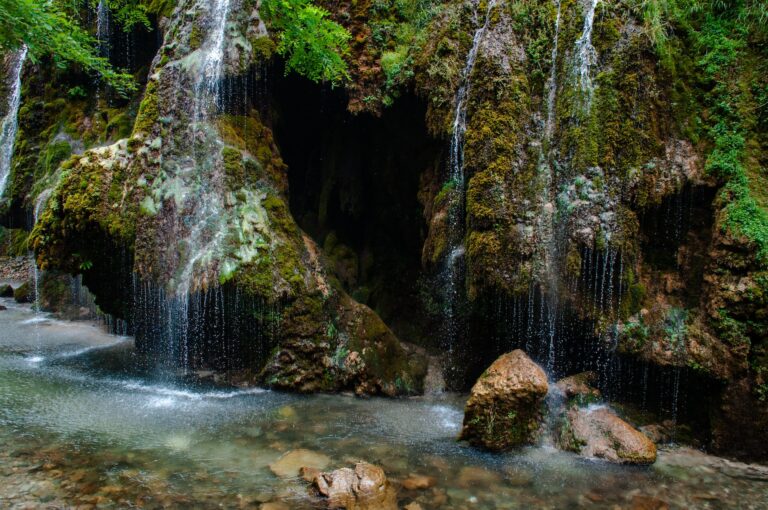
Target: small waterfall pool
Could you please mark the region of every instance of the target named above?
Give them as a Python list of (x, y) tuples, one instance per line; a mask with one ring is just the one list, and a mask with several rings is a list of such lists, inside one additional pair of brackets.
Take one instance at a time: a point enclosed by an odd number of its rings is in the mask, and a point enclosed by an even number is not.
[(584, 459), (543, 446), (501, 455), (482, 452), (455, 441), (461, 425), (464, 396), (454, 395), (395, 400), (334, 395), (299, 396), (257, 389), (233, 389), (185, 383), (184, 378), (157, 372), (134, 353), (131, 338), (108, 335), (91, 323), (60, 321), (3, 298), (0, 323), (0, 508), (58, 508), (92, 504), (101, 508), (253, 508), (270, 501), (284, 504), (267, 508), (322, 508), (321, 502), (310, 496), (303, 479), (276, 477), (268, 467), (287, 451), (304, 449), (327, 456), (330, 470), (361, 459), (380, 465), (395, 484), (414, 474), (434, 476), (435, 486), (425, 490), (398, 489), (400, 507), (416, 502), (424, 509), (449, 508), (485, 509), (508, 508), (668, 508), (720, 508), (768, 508), (768, 469), (734, 463), (687, 449), (662, 449), (658, 463), (648, 468), (623, 467)]

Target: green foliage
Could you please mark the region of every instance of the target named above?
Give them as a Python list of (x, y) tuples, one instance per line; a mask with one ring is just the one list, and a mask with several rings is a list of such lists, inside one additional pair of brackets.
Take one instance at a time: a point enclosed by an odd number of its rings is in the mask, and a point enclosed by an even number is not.
[(371, 40), (376, 51), (380, 53), (380, 62), (385, 78), (384, 86), (380, 95), (369, 97), (367, 102), (380, 102), (386, 106), (390, 105), (399, 94), (397, 88), (414, 76), (413, 66), (416, 54), (427, 39), (427, 28), (437, 11), (437, 3), (433, 0), (375, 0), (371, 6), (369, 25), (371, 29)]
[[(125, 95), (135, 90), (136, 85), (131, 75), (115, 70), (106, 59), (98, 56), (95, 39), (79, 26), (72, 12), (60, 1), (18, 0), (0, 0), (0, 51), (14, 51), (26, 45), (30, 59), (34, 62), (49, 55), (58, 66), (64, 67), (68, 64), (75, 64), (92, 73), (99, 75), (119, 93)], [(133, 8), (130, 0), (114, 0), (114, 4), (123, 6), (118, 10), (117, 20), (130, 25), (147, 22), (136, 13), (142, 12)]]
[(84, 88), (78, 85), (71, 88), (67, 91), (67, 96), (71, 99), (82, 99), (86, 98), (88, 94)]
[(724, 340), (733, 347), (738, 347), (744, 345), (748, 345), (750, 342), (747, 332), (747, 324), (730, 317), (726, 309), (721, 309), (719, 312), (719, 320), (715, 322), (715, 326), (720, 338)]
[(340, 25), (328, 18), (328, 12), (307, 0), (264, 0), (259, 11), (277, 32), (277, 52), (286, 58), (286, 72), (296, 72), (315, 82), (323, 81), (337, 84), (349, 78), (347, 67), (344, 57), (349, 53), (349, 44), (350, 34)]
[[(757, 85), (756, 98), (750, 98), (750, 89), (743, 84), (750, 80), (749, 53), (763, 47), (768, 33), (768, 4), (763, 0), (641, 0), (633, 3), (644, 19), (647, 34), (654, 43), (659, 54), (668, 64), (675, 60), (674, 51), (683, 52), (695, 62), (702, 88), (711, 150), (706, 161), (706, 170), (725, 183), (719, 201), (725, 214), (720, 225), (736, 237), (745, 237), (756, 249), (758, 262), (768, 266), (768, 214), (766, 201), (762, 198), (763, 172), (754, 161), (749, 162), (750, 122), (746, 117), (759, 109), (763, 91)], [(672, 31), (680, 32), (688, 39), (682, 48), (673, 48), (668, 36)]]
[[(129, 30), (138, 25), (147, 29), (152, 28), (147, 17), (148, 10), (148, 6), (139, 0), (106, 0), (106, 4), (109, 10), (111, 19), (121, 25), (125, 30)], [(88, 0), (91, 8), (96, 9), (100, 0)]]
[(664, 322), (664, 331), (669, 342), (674, 347), (682, 347), (686, 338), (687, 332), (686, 322), (687, 322), (688, 313), (685, 309), (672, 307), (668, 310)]
[(650, 337), (650, 330), (648, 326), (644, 324), (644, 323), (641, 317), (637, 322), (629, 322), (624, 325), (622, 332), (622, 340), (630, 349), (635, 350), (642, 349)]

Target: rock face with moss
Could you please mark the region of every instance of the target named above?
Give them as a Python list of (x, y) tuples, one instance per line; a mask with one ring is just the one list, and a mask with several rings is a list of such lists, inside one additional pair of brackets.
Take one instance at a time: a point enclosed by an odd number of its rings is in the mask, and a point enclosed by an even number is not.
[[(336, 391), (349, 388), (361, 393), (400, 394), (418, 392), (427, 367), (419, 355), (408, 355), (398, 340), (369, 307), (356, 303), (328, 280), (321, 250), (298, 229), (288, 209), (286, 169), (270, 131), (246, 94), (225, 113), (218, 110), (219, 83), (200, 82), (199, 74), (208, 72), (218, 41), (215, 13), (202, 2), (180, 2), (165, 25), (165, 40), (154, 60), (130, 137), (70, 159), (61, 166), (58, 182), (32, 235), (41, 269), (81, 273), (104, 311), (133, 320), (138, 347), (168, 353), (195, 367), (229, 363), (220, 350), (207, 348), (206, 343), (230, 342), (241, 354), (240, 368), (248, 380), (300, 391)], [(225, 22), (220, 62), (221, 79), (243, 77), (264, 54), (253, 49), (266, 34), (255, 4), (245, 1), (233, 6)], [(127, 283), (121, 288), (103, 280), (110, 274)], [(155, 324), (166, 321), (180, 325), (165, 332)], [(208, 319), (229, 325), (215, 332)], [(222, 340), (205, 341), (209, 334), (223, 335)], [(121, 261), (104, 254), (124, 252)]]
[[(242, 370), (241, 377), (285, 389), (395, 394), (418, 392), (426, 369), (420, 351), (400, 342), (387, 325), (425, 346), (451, 346), (472, 380), (488, 361), (525, 342), (531, 355), (560, 375), (570, 373), (573, 352), (597, 352), (710, 382), (707, 404), (712, 448), (745, 456), (768, 457), (762, 432), (768, 425), (768, 200), (764, 195), (768, 126), (766, 36), (761, 24), (741, 23), (754, 14), (742, 5), (726, 12), (710, 7), (699, 13), (670, 10), (664, 23), (637, 2), (534, 1), (317, 2), (351, 34), (343, 99), (349, 112), (377, 123), (398, 101), (423, 106), (426, 156), (402, 142), (404, 156), (363, 169), (374, 175), (398, 166), (409, 170), (389, 179), (407, 181), (411, 165), (419, 175), (409, 200), (390, 199), (408, 188), (382, 185), (374, 206), (396, 216), (402, 203), (416, 203), (417, 212), (386, 230), (387, 218), (365, 224), (361, 178), (349, 170), (361, 151), (346, 160), (307, 157), (306, 175), (321, 174), (315, 215), (294, 218), (296, 203), (313, 194), (292, 189), (299, 169), (286, 165), (288, 151), (277, 135), (285, 105), (276, 106), (281, 60), (272, 56), (280, 40), (254, 0), (232, 0), (223, 21), (203, 0), (151, 2), (163, 40), (159, 48), (146, 44), (144, 61), (132, 69), (145, 87), (133, 97), (120, 99), (74, 71), (62, 71), (47, 61), (26, 66), (13, 168), (0, 210), (13, 256), (34, 248), (40, 269), (82, 275), (102, 311), (130, 321), (140, 348), (166, 350), (175, 362)], [(431, 338), (434, 326), (444, 320), (443, 271), (449, 256), (460, 257), (456, 292), (461, 304), (452, 338)], [(364, 278), (391, 260), (374, 252), (384, 244), (394, 252), (420, 252), (420, 266)], [(397, 317), (392, 290), (406, 286), (428, 319), (408, 330), (412, 317)], [(446, 167), (458, 112), (462, 119), (463, 184)], [(384, 239), (354, 249), (343, 239), (345, 227)], [(307, 137), (335, 140), (336, 118), (307, 132)], [(423, 217), (407, 247), (387, 238)], [(527, 440), (524, 426), (517, 439), (487, 441), (502, 448)], [(504, 330), (491, 342), (483, 331), (490, 325)], [(356, 219), (350, 225), (334, 224), (334, 214)], [(384, 281), (393, 273), (405, 274), (405, 284)], [(228, 366), (231, 352), (239, 353), (236, 367)]]
[(471, 444), (496, 451), (501, 451), (532, 443), (537, 436), (541, 424), (543, 409), (543, 402), (548, 390), (547, 377), (543, 370), (537, 365), (521, 350), (516, 350), (500, 357), (483, 373), (473, 387), (466, 405), (463, 426), (460, 439), (467, 440)]

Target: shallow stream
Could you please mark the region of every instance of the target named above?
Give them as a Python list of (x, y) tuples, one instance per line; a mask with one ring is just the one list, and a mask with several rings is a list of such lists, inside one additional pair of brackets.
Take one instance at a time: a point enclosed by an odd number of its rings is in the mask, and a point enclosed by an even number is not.
[[(278, 478), (269, 467), (287, 452), (302, 449), (304, 456), (327, 463), (328, 470), (364, 460), (381, 466), (398, 489), (400, 507), (416, 502), (424, 509), (606, 508), (611, 509), (711, 508), (768, 509), (768, 469), (731, 462), (686, 448), (663, 448), (655, 465), (645, 468), (617, 466), (581, 458), (543, 446), (502, 455), (481, 452), (455, 441), (461, 425), (464, 397), (457, 395), (396, 400), (335, 395), (300, 396), (256, 389), (236, 390), (192, 385), (179, 376), (170, 377), (152, 369), (134, 353), (131, 339), (104, 334), (97, 325), (59, 321), (10, 300), (0, 300), (8, 309), (0, 312), (0, 508), (127, 508), (253, 508), (271, 502), (266, 508), (322, 508), (301, 477)], [(413, 474), (435, 477), (434, 487), (409, 491), (399, 484)]]

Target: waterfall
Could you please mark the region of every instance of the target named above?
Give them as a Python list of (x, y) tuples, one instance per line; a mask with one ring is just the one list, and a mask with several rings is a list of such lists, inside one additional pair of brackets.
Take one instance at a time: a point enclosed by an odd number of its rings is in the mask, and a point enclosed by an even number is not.
[(109, 9), (106, 0), (100, 0), (97, 7), (97, 22), (96, 39), (98, 43), (100, 56), (109, 59), (110, 55), (110, 26)]
[(21, 46), (23, 47), (11, 56), (9, 83), (10, 83), (10, 88), (8, 96), (5, 116), (2, 121), (0, 132), (0, 196), (4, 193), (11, 167), (11, 162), (18, 124), (17, 116), (21, 98), (21, 77), (23, 65), (28, 51), (26, 46)]
[[(37, 225), (41, 214), (45, 206), (53, 191), (53, 188), (47, 188), (39, 194), (35, 202), (34, 211), (34, 225)], [(37, 312), (41, 312), (40, 295), (40, 272), (33, 252), (30, 253), (33, 260), (33, 273), (35, 297), (35, 302), (34, 307)]]
[(211, 112), (215, 113), (219, 103), (218, 98), (224, 60), (224, 47), (227, 21), (230, 7), (230, 0), (214, 0), (210, 13), (212, 19), (211, 27), (205, 42), (200, 51), (202, 51), (200, 68), (195, 79), (194, 90), (195, 96), (194, 103), (195, 109), (194, 123), (206, 120)]
[(580, 37), (575, 44), (574, 75), (577, 82), (583, 95), (584, 106), (587, 111), (590, 109), (594, 86), (591, 75), (591, 69), (597, 62), (597, 53), (592, 43), (592, 34), (596, 7), (599, 0), (586, 0), (589, 2), (586, 7), (582, 32)]
[[(557, 61), (559, 41), (559, 36), (561, 17), (561, 0), (556, 0), (556, 9), (555, 32), (554, 40), (551, 55), (551, 63), (550, 74), (547, 84), (547, 115), (544, 135), (545, 141), (549, 142), (553, 133), (556, 109), (555, 105), (557, 97)], [(545, 144), (548, 148), (549, 143)]]
[[(180, 171), (180, 177), (187, 183), (178, 220), (182, 232), (185, 232), (183, 256), (174, 282), (175, 287), (168, 303), (169, 320), (166, 324), (166, 336), (170, 339), (169, 352), (176, 355), (185, 369), (190, 365), (189, 340), (196, 318), (190, 316), (190, 312), (198, 310), (198, 306), (190, 307), (190, 294), (206, 286), (208, 274), (204, 274), (221, 250), (227, 234), (226, 216), (224, 212), (221, 164), (219, 157), (221, 143), (210, 120), (218, 111), (220, 104), (220, 85), (223, 73), (227, 23), (230, 7), (230, 0), (214, 0), (209, 7), (209, 28), (205, 39), (197, 52), (197, 63), (192, 80), (192, 121), (189, 128), (192, 142), (191, 159)], [(199, 275), (201, 282), (194, 279)]]
[[(455, 181), (458, 187), (462, 187), (464, 182), (463, 161), (463, 148), (466, 125), (467, 103), (470, 96), (471, 86), (471, 75), (474, 68), (480, 45), (490, 20), (490, 13), (496, 2), (492, 0), (488, 4), (483, 25), (477, 28), (474, 34), (472, 46), (467, 56), (466, 62), (462, 72), (460, 86), (456, 93), (454, 119), (452, 125), (452, 136), (450, 146), (450, 179)], [(475, 12), (475, 20), (477, 15)]]
[[(445, 184), (452, 187), (452, 198), (449, 206), (447, 231), (448, 247), (441, 276), (444, 284), (446, 301), (446, 322), (448, 347), (451, 348), (456, 334), (455, 316), (459, 290), (459, 280), (460, 260), (464, 257), (465, 249), (462, 243), (464, 218), (463, 211), (465, 196), (464, 154), (463, 149), (466, 130), (467, 108), (471, 90), (471, 77), (483, 38), (489, 24), (491, 11), (495, 5), (495, 0), (489, 0), (483, 23), (476, 28), (473, 38), (473, 42), (460, 78), (460, 84), (455, 97), (455, 104), (449, 153), (449, 181)], [(474, 23), (478, 26), (478, 17), (476, 9), (474, 15)]]
[[(194, 148), (193, 164), (199, 188), (196, 196), (184, 198), (195, 200), (196, 206), (191, 218), (187, 218), (190, 225), (187, 240), (187, 259), (178, 282), (177, 295), (188, 294), (192, 287), (192, 280), (196, 265), (205, 262), (218, 249), (226, 234), (226, 225), (221, 224), (221, 203), (220, 194), (216, 188), (215, 163), (209, 169), (206, 160), (219, 151), (219, 143), (206, 143), (205, 154), (198, 154), (198, 147)], [(192, 131), (195, 140), (202, 139), (207, 141), (210, 117), (217, 112), (220, 103), (219, 94), (220, 84), (223, 72), (225, 35), (230, 5), (230, 0), (215, 0), (210, 9), (211, 27), (205, 42), (200, 49), (200, 65), (195, 77), (193, 87), (194, 94)]]
[(559, 274), (558, 267), (559, 249), (555, 233), (556, 229), (557, 214), (550, 200), (550, 194), (554, 192), (553, 188), (554, 182), (551, 142), (555, 127), (556, 106), (558, 81), (557, 76), (557, 60), (559, 48), (559, 37), (561, 18), (561, 0), (556, 0), (555, 31), (551, 54), (550, 73), (546, 86), (546, 120), (538, 143), (539, 151), (538, 172), (542, 180), (542, 212), (539, 223), (539, 230), (547, 235), (545, 258), (547, 283), (546, 296), (542, 293), (542, 317), (546, 316), (539, 334), (542, 342), (546, 342), (546, 368), (551, 375), (555, 369), (556, 349), (556, 336), (558, 320), (558, 300)]

